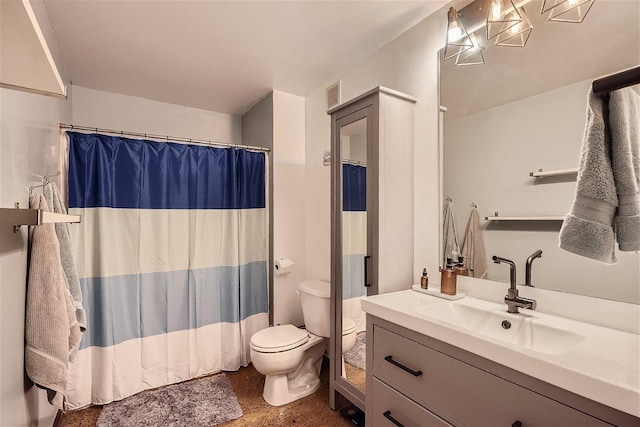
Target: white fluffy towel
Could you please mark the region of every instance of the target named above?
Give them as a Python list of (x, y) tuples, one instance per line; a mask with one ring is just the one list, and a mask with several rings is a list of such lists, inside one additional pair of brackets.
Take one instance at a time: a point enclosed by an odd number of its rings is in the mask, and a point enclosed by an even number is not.
[[(29, 238), (31, 247), (26, 302), (25, 345), (25, 367), (27, 375), (35, 384), (46, 389), (50, 403), (62, 409), (67, 388), (68, 370), (70, 351), (78, 345), (81, 335), (69, 291), (66, 287), (60, 256), (59, 245), (53, 223), (30, 227)], [(30, 204), (31, 208), (49, 211), (43, 195), (38, 194), (31, 197)]]
[(609, 104), (609, 121), (611, 137), (612, 154), (611, 158), (613, 172), (618, 199), (618, 210), (614, 222), (616, 237), (620, 251), (640, 251), (640, 95), (630, 88), (624, 88), (611, 93)]
[[(83, 303), (82, 294), (76, 266), (73, 255), (72, 245), (69, 230), (69, 223), (55, 223), (55, 229), (60, 248), (60, 256), (65, 279), (65, 284), (69, 291), (75, 310), (75, 315), (82, 332), (86, 330), (87, 321)], [(55, 183), (49, 183), (43, 187), (43, 193), (47, 204), (54, 213), (67, 214), (67, 210), (63, 203), (58, 187)]]
[(479, 215), (477, 207), (473, 207), (470, 215), (465, 234), (462, 251), (462, 255), (464, 258), (465, 267), (469, 268), (469, 276), (483, 279), (487, 278), (487, 261)]
[(629, 87), (611, 93), (609, 103), (598, 97), (590, 90), (588, 96), (587, 119), (580, 157), (575, 198), (570, 212), (566, 217), (560, 231), (560, 247), (564, 250), (609, 264), (616, 264), (615, 249), (616, 238), (622, 251), (635, 251), (640, 249), (640, 199), (639, 195), (640, 181), (640, 131), (640, 102), (636, 93)]

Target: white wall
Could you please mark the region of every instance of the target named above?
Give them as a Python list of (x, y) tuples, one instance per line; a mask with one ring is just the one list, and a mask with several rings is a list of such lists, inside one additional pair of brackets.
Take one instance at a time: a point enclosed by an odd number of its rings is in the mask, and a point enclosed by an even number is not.
[[(28, 208), (28, 186), (40, 184), (43, 175), (55, 173), (59, 168), (59, 135), (58, 122), (71, 120), (71, 101), (5, 89), (0, 89), (0, 207), (8, 208), (19, 202), (21, 207)], [(4, 427), (15, 426), (51, 426), (57, 410), (48, 404), (45, 392), (30, 384), (24, 373), (24, 326), (26, 293), (27, 227), (23, 227), (15, 235), (11, 226), (1, 226), (0, 231), (0, 349), (0, 425)]]
[(437, 50), (443, 47), (446, 27), (446, 11), (441, 9), (361, 62), (336, 76), (306, 98), (306, 131), (307, 185), (305, 193), (306, 213), (306, 256), (310, 261), (307, 266), (307, 278), (330, 277), (330, 168), (322, 166), (322, 152), (330, 149), (330, 118), (326, 113), (326, 108), (325, 87), (338, 80), (342, 80), (342, 100), (345, 101), (379, 85), (403, 92), (418, 98), (415, 108), (414, 191), (414, 245), (413, 276), (417, 282), (424, 266), (437, 272), (438, 258), (439, 225), (438, 130), (438, 67)]
[(241, 117), (171, 104), (96, 90), (75, 86), (73, 100), (73, 124), (77, 125), (107, 129), (128, 131), (197, 139), (219, 142), (238, 144), (242, 144)]
[[(289, 324), (300, 325), (304, 323), (301, 309), (300, 298), (296, 292), (298, 286), (306, 277), (305, 228), (306, 224), (304, 198), (305, 189), (305, 98), (279, 91), (273, 91), (273, 184), (274, 259), (291, 258), (295, 264), (291, 273), (274, 276), (274, 324)], [(310, 277), (320, 279), (328, 279), (328, 275), (324, 277)]]
[[(567, 252), (558, 248), (558, 234), (561, 222), (502, 223), (494, 224), (483, 221), (485, 216), (492, 216), (496, 210), (503, 216), (533, 216), (537, 215), (562, 216), (569, 212), (575, 194), (576, 176), (537, 179), (529, 176), (531, 171), (574, 168), (578, 166), (579, 156), (585, 124), (586, 95), (592, 81), (587, 80), (473, 114), (449, 120), (445, 116), (444, 181), (444, 196), (454, 199), (458, 235), (461, 245), (473, 201), (478, 205), (487, 256), (497, 255), (514, 260), (517, 265), (518, 283), (524, 283), (524, 264), (527, 257), (537, 249), (543, 250), (543, 257), (535, 261), (532, 270), (532, 285), (548, 289), (560, 289), (566, 292), (640, 304), (640, 255), (617, 251), (618, 265), (608, 266)], [(509, 282), (509, 269), (505, 266), (488, 262), (488, 279)]]

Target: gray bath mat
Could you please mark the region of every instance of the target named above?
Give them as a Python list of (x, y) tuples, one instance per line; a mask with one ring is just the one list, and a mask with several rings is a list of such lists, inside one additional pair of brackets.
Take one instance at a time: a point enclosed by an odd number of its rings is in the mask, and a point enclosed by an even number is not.
[(357, 334), (356, 342), (351, 350), (344, 354), (344, 358), (345, 362), (350, 364), (362, 370), (366, 370), (366, 332), (361, 332)]
[(97, 422), (96, 427), (172, 426), (177, 427), (211, 427), (221, 423), (239, 418), (243, 414), (228, 378), (222, 373), (201, 379), (188, 381), (158, 389), (145, 391), (119, 401), (104, 406)]

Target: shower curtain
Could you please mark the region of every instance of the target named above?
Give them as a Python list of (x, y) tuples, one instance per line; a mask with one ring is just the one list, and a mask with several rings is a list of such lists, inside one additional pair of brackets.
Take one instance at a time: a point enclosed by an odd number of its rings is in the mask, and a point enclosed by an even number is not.
[(234, 370), (249, 363), (249, 341), (253, 333), (268, 326), (267, 255), (267, 211), (265, 207), (265, 154), (241, 150), (132, 139), (95, 134), (69, 133), (69, 213), (82, 215), (82, 223), (70, 229), (88, 320), (88, 325), (75, 361), (70, 365), (67, 409), (119, 400), (143, 390), (177, 382), (221, 370)]
[(365, 329), (364, 321), (361, 321), (361, 305), (360, 298), (366, 295), (366, 289), (364, 285), (364, 257), (367, 253), (366, 171), (366, 167), (344, 163), (343, 168), (343, 289), (343, 316), (352, 318), (356, 323), (359, 332)]

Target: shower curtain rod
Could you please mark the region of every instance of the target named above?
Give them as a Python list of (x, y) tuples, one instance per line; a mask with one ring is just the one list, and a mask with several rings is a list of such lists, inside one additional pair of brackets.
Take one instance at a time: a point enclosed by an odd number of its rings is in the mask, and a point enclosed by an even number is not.
[(592, 86), (593, 93), (596, 95), (601, 96), (615, 90), (634, 85), (640, 84), (640, 67), (636, 67), (621, 72), (597, 79), (593, 81)]
[(170, 143), (173, 142), (181, 142), (206, 146), (226, 148), (238, 148), (252, 151), (267, 152), (272, 151), (269, 148), (236, 144), (225, 143), (212, 141), (170, 136), (152, 134), (135, 132), (106, 129), (93, 127), (70, 125), (72, 124), (59, 123), (60, 129), (64, 129), (84, 131), (88, 131), (96, 133), (110, 134), (122, 136), (142, 137), (146, 139), (163, 140)]

